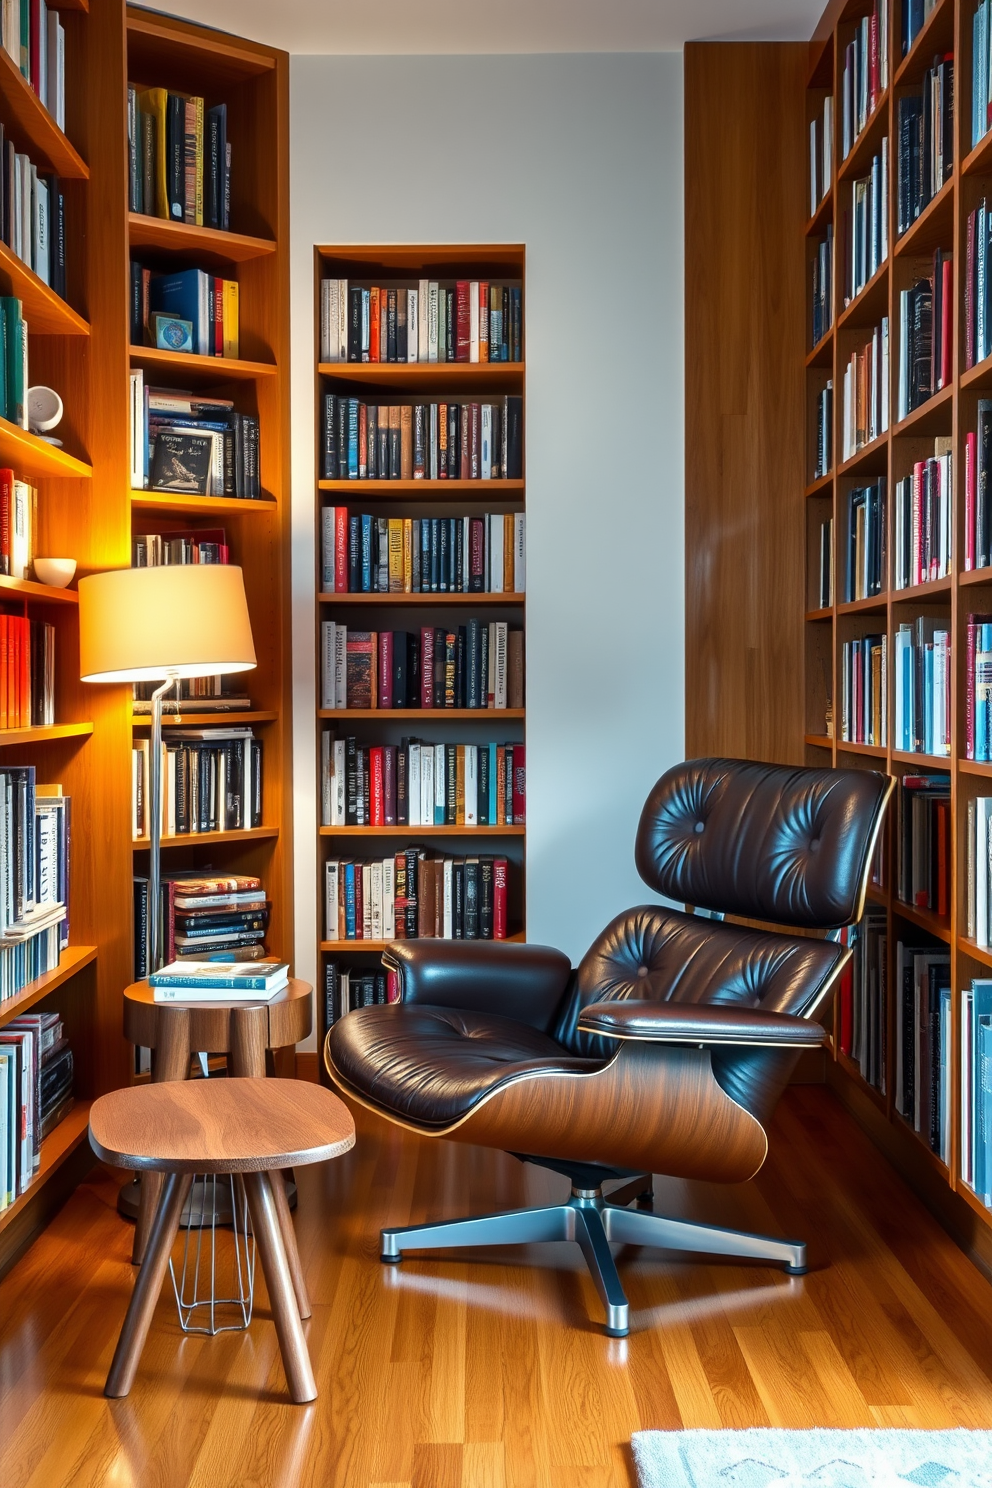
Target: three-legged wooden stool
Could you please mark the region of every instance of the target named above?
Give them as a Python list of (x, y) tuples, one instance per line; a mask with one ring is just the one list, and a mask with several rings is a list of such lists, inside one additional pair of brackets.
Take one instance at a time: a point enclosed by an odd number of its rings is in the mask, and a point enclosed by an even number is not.
[(182, 1211), (194, 1173), (240, 1173), (244, 1177), (252, 1226), (262, 1265), (291, 1396), (297, 1404), (315, 1399), (317, 1392), (300, 1319), (311, 1315), (288, 1206), (278, 1206), (270, 1171), (320, 1162), (343, 1154), (355, 1145), (355, 1125), (345, 1105), (327, 1090), (312, 1083), (274, 1079), (216, 1080), (167, 1083), (119, 1090), (96, 1099), (90, 1111), (89, 1139), (96, 1156), (113, 1166), (165, 1174), (165, 1182), (105, 1388), (108, 1398), (125, 1397), (131, 1388), (165, 1275)]

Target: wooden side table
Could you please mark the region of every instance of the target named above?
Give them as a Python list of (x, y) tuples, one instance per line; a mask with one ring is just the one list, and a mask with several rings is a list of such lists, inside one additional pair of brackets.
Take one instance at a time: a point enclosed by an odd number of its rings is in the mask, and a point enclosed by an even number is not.
[[(301, 980), (292, 978), (284, 989), (268, 1002), (156, 1003), (148, 981), (135, 982), (124, 990), (124, 1035), (132, 1044), (152, 1049), (152, 1083), (186, 1080), (193, 1052), (199, 1051), (228, 1055), (229, 1075), (262, 1079), (266, 1074), (266, 1053), (298, 1043), (310, 1034), (313, 1024), (312, 986)], [(160, 1174), (150, 1169), (142, 1178), (132, 1254), (134, 1264), (142, 1263), (162, 1182)], [(276, 1202), (288, 1223), (289, 1213), (283, 1185), (275, 1183)]]

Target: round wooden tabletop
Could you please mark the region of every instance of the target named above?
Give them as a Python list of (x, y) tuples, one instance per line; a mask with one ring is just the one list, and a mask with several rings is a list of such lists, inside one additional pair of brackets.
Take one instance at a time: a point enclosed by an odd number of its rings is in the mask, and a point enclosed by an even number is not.
[(117, 1090), (95, 1099), (90, 1111), (89, 1141), (98, 1158), (116, 1167), (177, 1173), (261, 1171), (312, 1164), (340, 1156), (355, 1145), (354, 1119), (342, 1101), (325, 1088), (310, 1082), (278, 1079), (216, 1079), (166, 1082)]
[(153, 990), (146, 980), (132, 984), (124, 990), (124, 1035), (131, 1043), (152, 1049), (156, 1048), (162, 1036), (162, 1020), (178, 1007), (188, 1012), (190, 1023), (190, 1048), (219, 1054), (229, 1051), (231, 1032), (230, 1011), (234, 1009), (264, 1006), (267, 1011), (267, 1049), (276, 1049), (296, 1044), (309, 1036), (313, 1026), (312, 987), (304, 981), (294, 978), (271, 999), (199, 1002), (155, 1002)]

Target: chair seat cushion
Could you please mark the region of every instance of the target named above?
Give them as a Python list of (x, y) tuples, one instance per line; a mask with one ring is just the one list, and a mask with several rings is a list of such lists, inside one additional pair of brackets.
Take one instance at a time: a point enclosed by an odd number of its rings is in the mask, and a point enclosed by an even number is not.
[(534, 1071), (582, 1071), (600, 1067), (603, 1061), (574, 1057), (550, 1036), (528, 1026), (497, 1015), (424, 1005), (397, 1003), (354, 1010), (332, 1027), (327, 1042), (329, 1068), (357, 1093), (382, 1110), (429, 1129), (447, 1126), (466, 1115), (493, 1090), (516, 1077)]

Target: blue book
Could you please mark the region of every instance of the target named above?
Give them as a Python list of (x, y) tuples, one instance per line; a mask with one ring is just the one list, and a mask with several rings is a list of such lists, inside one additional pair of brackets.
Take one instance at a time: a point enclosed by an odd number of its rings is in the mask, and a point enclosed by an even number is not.
[(355, 876), (356, 872), (356, 864), (347, 862), (344, 866), (345, 878), (345, 935), (347, 939), (356, 939), (356, 909), (357, 905)]
[(149, 308), (151, 312), (159, 312), (192, 322), (192, 344), (199, 355), (211, 354), (211, 329), (209, 313), (209, 276), (201, 270), (190, 269), (174, 274), (152, 276), (149, 290)]
[(174, 962), (148, 977), (157, 1001), (170, 1000), (191, 1001), (190, 993), (195, 993), (199, 999), (209, 1000), (218, 993), (251, 992), (271, 995), (286, 985), (288, 980), (288, 963), (258, 963), (233, 960), (227, 963), (187, 961)]
[(977, 1038), (976, 1061), (977, 1086), (974, 1118), (976, 1133), (975, 1170), (975, 1191), (986, 1205), (992, 1206), (992, 1015), (984, 1015), (976, 1021)]
[(347, 399), (348, 423), (347, 422), (348, 437), (348, 479), (358, 479), (359, 454), (358, 447), (359, 417), (359, 399)]
[(906, 644), (903, 653), (903, 741), (901, 748), (908, 753), (914, 749), (913, 730), (913, 722), (915, 713), (914, 698), (914, 649), (912, 644)]
[[(982, 1105), (982, 1024), (992, 1027), (992, 979), (974, 979), (972, 983), (973, 1004), (972, 1039), (972, 1129), (974, 1191), (988, 1203), (992, 1201), (990, 1193), (992, 1170), (988, 1143), (982, 1135), (989, 1130), (983, 1126)], [(986, 1068), (985, 1078), (992, 1076), (992, 1068)]]
[(361, 593), (372, 593), (372, 526), (374, 519), (371, 515), (363, 514), (361, 518)]
[(429, 573), (430, 577), (429, 588), (432, 593), (438, 592), (440, 587), (440, 531), (438, 518), (431, 518), (429, 542), (430, 549), (429, 564)]
[(420, 522), (420, 592), (431, 592), (431, 553), (432, 549), (431, 536), (431, 529), (435, 520), (423, 518)]

